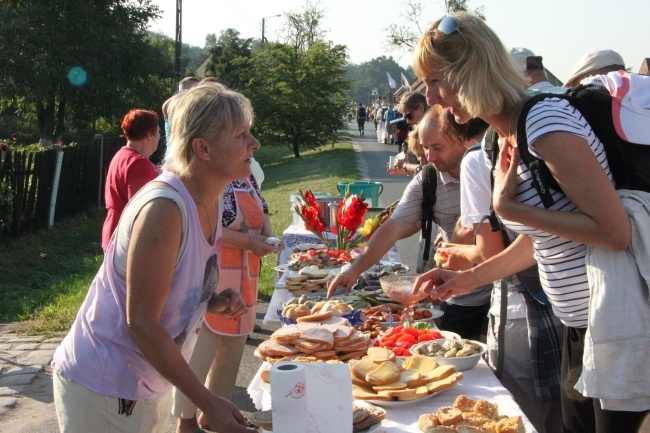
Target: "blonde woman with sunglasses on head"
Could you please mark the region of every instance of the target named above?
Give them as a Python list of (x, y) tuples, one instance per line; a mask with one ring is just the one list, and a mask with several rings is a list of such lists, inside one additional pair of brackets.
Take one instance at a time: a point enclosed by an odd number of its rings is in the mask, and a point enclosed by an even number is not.
[[(596, 374), (635, 378), (611, 389), (603, 389), (595, 395), (583, 391), (586, 384), (577, 380), (583, 371), (582, 357), (586, 344), (585, 336), (590, 315), (590, 290), (585, 259), (588, 246), (615, 252), (625, 250), (631, 242), (631, 229), (628, 217), (614, 186), (602, 145), (582, 116), (566, 101), (551, 97), (537, 103), (529, 112), (526, 121), (526, 131), (530, 151), (545, 161), (563, 191), (552, 191), (555, 204), (546, 210), (537, 193), (530, 185), (531, 175), (520, 159), (516, 144), (517, 123), (525, 100), (527, 83), (516, 69), (503, 45), (494, 32), (481, 20), (467, 13), (456, 13), (435, 22), (419, 40), (415, 52), (414, 71), (425, 81), (427, 102), (449, 108), (459, 124), (477, 116), (488, 122), (500, 135), (500, 156), (497, 163), (493, 196), (494, 207), (507, 227), (520, 234), (515, 242), (504, 252), (467, 271), (457, 272), (433, 270), (422, 275), (416, 283), (416, 290), (423, 290), (441, 299), (468, 291), (477, 286), (521, 271), (537, 262), (541, 282), (557, 316), (566, 326), (562, 364), (562, 401), (565, 425), (570, 432), (598, 433), (635, 432), (650, 409), (650, 387), (646, 386), (647, 376), (646, 358), (634, 366), (632, 358), (623, 371), (611, 371), (608, 361), (596, 360)], [(626, 317), (611, 317), (611, 321), (622, 321)], [(631, 290), (624, 286), (612, 290)]]

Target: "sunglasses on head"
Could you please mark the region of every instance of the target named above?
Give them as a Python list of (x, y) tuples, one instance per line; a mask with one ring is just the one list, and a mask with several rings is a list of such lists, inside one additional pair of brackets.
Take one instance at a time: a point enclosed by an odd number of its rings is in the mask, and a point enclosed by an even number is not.
[(443, 17), (437, 26), (437, 30), (446, 35), (450, 35), (457, 31), (466, 42), (468, 42), (460, 31), (459, 26), (459, 22), (455, 17), (447, 15), (447, 16)]

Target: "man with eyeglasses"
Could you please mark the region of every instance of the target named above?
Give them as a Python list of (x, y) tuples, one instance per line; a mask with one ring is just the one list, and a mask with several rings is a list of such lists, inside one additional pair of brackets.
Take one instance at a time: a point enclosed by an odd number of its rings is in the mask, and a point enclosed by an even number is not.
[[(436, 245), (443, 241), (466, 244), (472, 243), (472, 233), (454, 231), (460, 214), (460, 164), (467, 149), (479, 141), (487, 126), (478, 129), (474, 128), (475, 136), (469, 137), (468, 126), (451, 123), (447, 111), (436, 106), (429, 109), (420, 122), (418, 136), (428, 160), (437, 170), (437, 182), (434, 212), (434, 221), (437, 225), (436, 242), (431, 241), (431, 250), (427, 261), (422, 260), (424, 249), (420, 248), (416, 267), (418, 273), (435, 267), (434, 257)], [(349, 269), (335, 277), (328, 286), (328, 295), (332, 295), (335, 289), (343, 284), (348, 292), (361, 274), (379, 261), (397, 240), (411, 236), (421, 230), (423, 207), (423, 170), (409, 183), (398, 205), (389, 220), (385, 222), (371, 238), (361, 255), (356, 258)], [(442, 329), (456, 332), (464, 338), (478, 339), (487, 332), (487, 315), (490, 305), (490, 297), (492, 285), (486, 285), (468, 294), (448, 299), (441, 307), (445, 313), (441, 320)], [(458, 141), (452, 140), (452, 136), (459, 137)]]

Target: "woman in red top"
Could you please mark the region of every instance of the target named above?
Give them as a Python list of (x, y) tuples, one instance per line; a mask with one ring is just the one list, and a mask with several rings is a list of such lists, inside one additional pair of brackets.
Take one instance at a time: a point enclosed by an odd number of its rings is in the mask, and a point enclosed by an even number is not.
[(157, 148), (160, 136), (158, 121), (158, 116), (155, 112), (137, 109), (133, 109), (125, 115), (121, 126), (127, 141), (126, 145), (117, 152), (111, 161), (107, 175), (105, 189), (105, 201), (108, 212), (102, 231), (102, 248), (105, 250), (118, 223), (123, 210), (129, 200), (147, 183), (159, 174), (159, 169), (147, 159), (154, 153)]

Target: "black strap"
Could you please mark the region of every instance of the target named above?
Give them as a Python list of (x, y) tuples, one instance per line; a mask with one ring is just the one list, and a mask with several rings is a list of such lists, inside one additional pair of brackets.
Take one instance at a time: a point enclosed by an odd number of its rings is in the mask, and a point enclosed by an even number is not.
[(430, 253), (431, 241), (434, 219), (435, 219), (434, 212), (436, 200), (436, 194), (438, 177), (437, 172), (433, 164), (429, 163), (423, 167), (422, 182), (423, 195), (422, 208), (421, 231), (422, 238), (425, 242), (422, 260), (425, 262), (428, 261)]

